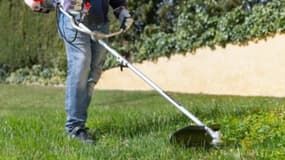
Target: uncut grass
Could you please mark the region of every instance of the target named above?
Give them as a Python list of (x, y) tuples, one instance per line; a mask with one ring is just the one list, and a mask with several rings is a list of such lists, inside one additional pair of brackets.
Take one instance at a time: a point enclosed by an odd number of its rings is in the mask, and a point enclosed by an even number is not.
[(230, 124), (256, 113), (265, 112), (278, 109), (284, 109), (285, 99), (265, 97), (248, 97), (226, 96), (196, 95), (172, 93), (170, 94), (207, 124), (220, 123), (222, 126), (221, 130), (223, 134), (226, 146), (220, 149), (214, 149), (194, 148), (186, 149), (174, 146), (169, 143), (169, 136), (176, 130), (193, 123), (189, 120), (157, 94), (153, 92), (133, 92), (111, 91), (97, 91), (90, 106), (89, 111), (88, 127), (91, 127), (90, 131), (97, 142), (96, 146), (84, 145), (79, 142), (67, 140), (64, 130), (65, 115), (64, 108), (64, 90), (59, 88), (16, 86), (0, 85), (0, 122), (1, 126), (0, 139), (0, 159), (192, 159), (239, 159), (242, 157), (256, 158), (256, 150), (266, 154), (270, 150), (266, 146), (243, 151), (237, 135), (238, 131), (238, 124), (234, 125)]

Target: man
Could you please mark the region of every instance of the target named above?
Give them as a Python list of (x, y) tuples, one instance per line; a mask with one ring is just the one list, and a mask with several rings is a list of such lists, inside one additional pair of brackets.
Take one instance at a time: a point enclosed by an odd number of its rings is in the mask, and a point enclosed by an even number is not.
[[(65, 128), (70, 138), (78, 139), (87, 143), (94, 143), (94, 140), (88, 136), (85, 124), (87, 119), (87, 109), (90, 103), (93, 90), (95, 85), (99, 79), (101, 74), (103, 65), (106, 57), (106, 50), (96, 42), (92, 41), (90, 36), (84, 33), (76, 31), (72, 26), (70, 19), (62, 13), (59, 13), (58, 18), (58, 29), (60, 36), (63, 40), (65, 45), (67, 57), (67, 67), (66, 96), (65, 101), (67, 117)], [(121, 21), (123, 30), (129, 29), (133, 21), (127, 9), (125, 0), (45, 0), (25, 0), (25, 2), (32, 10), (39, 12), (48, 12), (51, 5), (56, 5), (60, 4), (66, 11), (72, 14), (89, 28), (94, 31), (99, 31), (104, 33), (108, 33), (108, 21), (107, 16), (109, 5), (109, 3), (114, 10), (114, 15)]]

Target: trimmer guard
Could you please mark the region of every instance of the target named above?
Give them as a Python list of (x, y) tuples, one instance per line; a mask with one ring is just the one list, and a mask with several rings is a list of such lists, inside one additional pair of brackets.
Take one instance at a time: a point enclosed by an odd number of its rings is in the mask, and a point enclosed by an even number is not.
[[(209, 147), (215, 145), (213, 142), (214, 141), (211, 135), (209, 135), (204, 126), (188, 126), (186, 127), (181, 129), (172, 134), (170, 140), (171, 143), (177, 145), (184, 147), (192, 147), (196, 146)], [(218, 125), (211, 125), (210, 128), (215, 132), (219, 132), (220, 126)]]

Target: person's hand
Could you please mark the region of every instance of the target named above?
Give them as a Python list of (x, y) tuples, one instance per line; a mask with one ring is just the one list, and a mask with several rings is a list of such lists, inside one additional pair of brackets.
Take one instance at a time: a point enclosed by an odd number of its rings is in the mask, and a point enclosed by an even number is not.
[(133, 18), (129, 17), (125, 17), (121, 25), (121, 29), (125, 30), (124, 31), (124, 32), (128, 30), (128, 28), (129, 30), (132, 25), (134, 21)]
[(125, 30), (124, 31), (124, 32), (128, 30), (132, 25), (134, 21), (130, 14), (129, 15), (129, 11), (127, 9), (123, 8), (120, 13), (119, 18), (119, 19), (121, 22), (121, 29)]
[(49, 13), (49, 11), (53, 9), (53, 1), (51, 0), (24, 0), (25, 4), (31, 9), (35, 12), (45, 13)]
[(29, 7), (34, 11), (40, 11), (41, 7), (41, 3), (42, 1), (28, 0), (24, 0), (25, 4)]

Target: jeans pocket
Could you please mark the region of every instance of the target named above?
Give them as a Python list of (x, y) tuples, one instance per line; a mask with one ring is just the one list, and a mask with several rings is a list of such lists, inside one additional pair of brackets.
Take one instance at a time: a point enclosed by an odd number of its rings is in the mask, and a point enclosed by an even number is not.
[(58, 19), (58, 32), (60, 36), (60, 38), (65, 40), (68, 41), (72, 41), (76, 38), (77, 34), (78, 31), (73, 27), (71, 21), (68, 17), (63, 14), (60, 14), (59, 18)]

